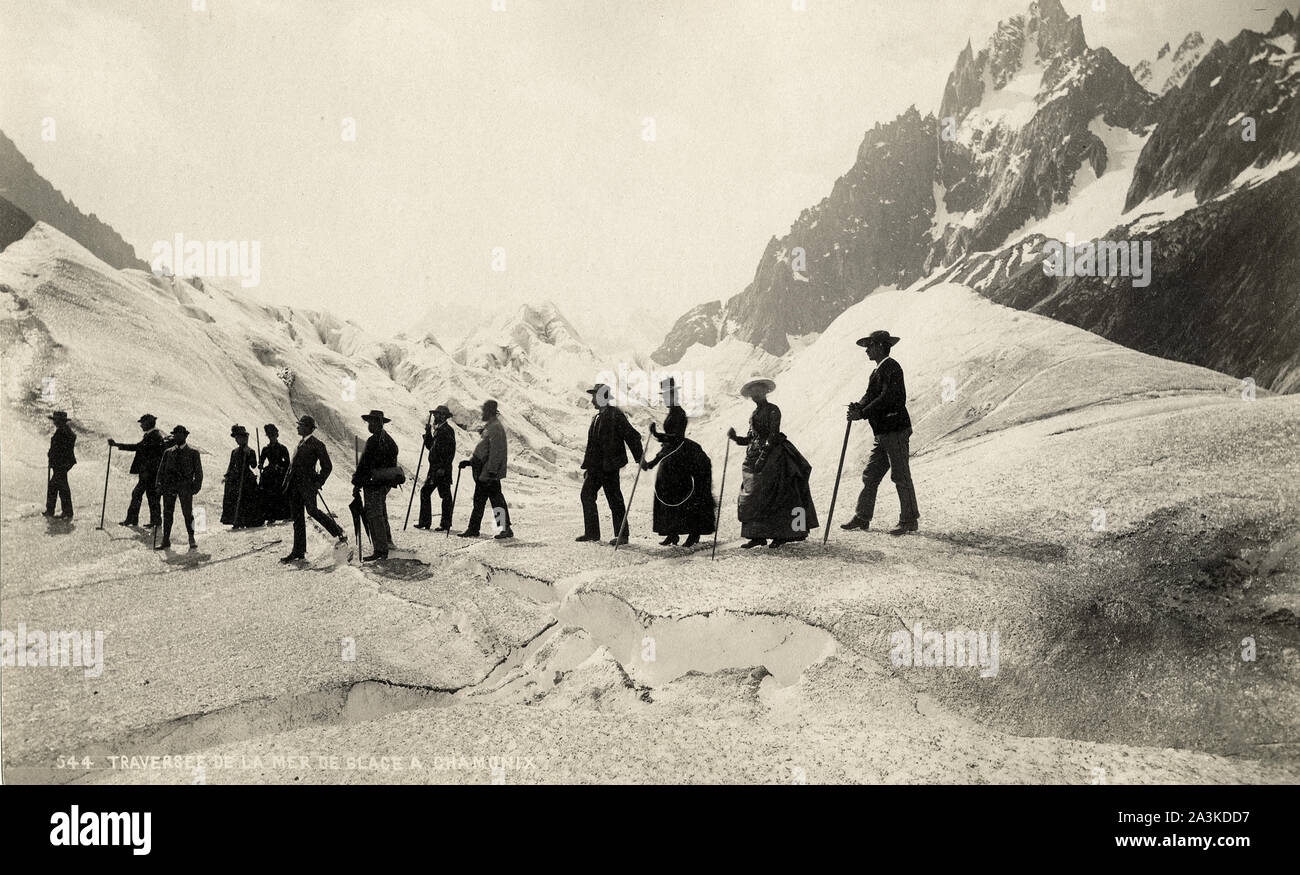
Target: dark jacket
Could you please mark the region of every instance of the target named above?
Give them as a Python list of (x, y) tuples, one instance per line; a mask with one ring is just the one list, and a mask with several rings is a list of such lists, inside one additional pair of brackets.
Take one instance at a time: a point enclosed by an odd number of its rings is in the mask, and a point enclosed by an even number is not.
[(77, 435), (66, 422), (58, 426), (52, 436), (48, 453), (48, 461), (51, 468), (56, 471), (65, 472), (77, 463), (74, 450)]
[[(332, 472), (332, 464), (325, 444), (313, 435), (309, 435), (301, 440), (292, 457), (285, 480), (284, 489), (288, 493), (297, 495), (304, 499), (314, 495), (318, 489), (322, 487)], [(319, 464), (319, 474), (316, 472)]]
[(265, 475), (274, 477), (278, 472), (278, 479), (269, 480), (280, 486), (279, 481), (287, 470), (290, 462), (290, 454), (288, 448), (283, 444), (278, 442), (269, 444), (262, 448), (260, 460)]
[(749, 429), (746, 435), (735, 439), (735, 443), (746, 447), (746, 453), (742, 466), (752, 471), (761, 468), (769, 448), (777, 443), (781, 434), (781, 411), (777, 405), (765, 401), (757, 406), (751, 414)]
[(642, 457), (642, 439), (619, 408), (608, 403), (594, 416), (589, 428), (587, 444), (581, 469), (597, 471), (615, 471), (628, 464), (628, 456), (624, 449), (624, 445), (631, 450), (632, 457), (639, 462)]
[(444, 422), (431, 431), (426, 431), (423, 439), (425, 448), (429, 450), (429, 478), (450, 477), (455, 455), (456, 441), (454, 430), (448, 423)]
[(162, 455), (157, 474), (157, 489), (164, 494), (195, 494), (202, 488), (203, 474), (200, 455), (197, 450), (187, 445), (169, 447)]
[(356, 471), (352, 479), (353, 486), (369, 486), (375, 470), (396, 467), (398, 457), (398, 448), (392, 437), (385, 430), (369, 436), (361, 454)]
[(871, 426), (874, 434), (886, 434), (901, 431), (911, 427), (910, 417), (906, 409), (906, 393), (903, 370), (893, 358), (885, 358), (871, 374), (867, 391), (854, 408), (854, 419), (866, 419)]
[(174, 443), (172, 437), (164, 438), (160, 430), (155, 427), (143, 433), (141, 440), (134, 444), (117, 444), (118, 449), (136, 453), (130, 469), (130, 474), (138, 474), (143, 473), (151, 476), (155, 476), (164, 451)]
[(474, 451), (472, 460), (480, 461), (473, 468), (476, 480), (500, 480), (505, 478), (507, 469), (507, 438), (505, 429), (498, 418), (484, 424), (480, 439)]

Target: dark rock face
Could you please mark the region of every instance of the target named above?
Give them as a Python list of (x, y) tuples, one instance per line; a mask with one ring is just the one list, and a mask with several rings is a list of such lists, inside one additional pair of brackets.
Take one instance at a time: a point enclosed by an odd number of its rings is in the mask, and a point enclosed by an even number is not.
[[(1300, 149), (1300, 117), (1295, 96), (1300, 89), (1300, 61), (1295, 54), (1296, 39), (1300, 39), (1300, 27), (1289, 12), (1283, 12), (1267, 35), (1244, 31), (1227, 44), (1216, 43), (1177, 90), (1171, 91), (1151, 120), (1158, 125), (1137, 162), (1125, 209), (1169, 190), (1194, 191), (1199, 200), (1219, 193), (1243, 170)], [(1254, 119), (1254, 141), (1243, 138), (1246, 119)]]
[(0, 251), (10, 244), (22, 238), (32, 227), (35, 223), (33, 219), (5, 198), (0, 197)]
[[(819, 330), (879, 285), (908, 285), (925, 276), (967, 284), (996, 302), (1054, 317), (1144, 352), (1214, 368), (1276, 391), (1300, 391), (1300, 283), (1297, 279), (1300, 170), (1283, 163), (1254, 175), (1272, 179), (1248, 184), (1250, 170), (1291, 161), (1300, 150), (1300, 25), (1290, 11), (1281, 14), (1267, 34), (1248, 32), (1208, 48), (1196, 32), (1133, 73), (1104, 49), (1087, 47), (1079, 17), (1070, 18), (1057, 0), (1042, 0), (1005, 22), (978, 54), (969, 44), (958, 56), (935, 119), (911, 111), (867, 134), (853, 168), (837, 182), (830, 197), (801, 215), (787, 236), (769, 242), (750, 286), (732, 299), (695, 308), (680, 319), (654, 357), (663, 365), (677, 361), (693, 342), (711, 345), (732, 334), (779, 356), (789, 350), (788, 337)], [(1085, 162), (1098, 177), (1114, 169), (1104, 141), (1092, 129), (1098, 120), (1147, 138), (1129, 179), (1124, 214), (1104, 239), (1151, 243), (1153, 264), (1150, 286), (1134, 288), (1130, 277), (1047, 277), (1042, 268), (1044, 237), (1020, 238), (1017, 230), (1068, 202), (1075, 178)], [(1175, 218), (1143, 218), (1142, 203), (1171, 191), (1195, 194), (1199, 205)], [(806, 270), (794, 270), (795, 246), (804, 248)], [(1252, 118), (1254, 140), (1241, 135)]]
[(836, 182), (829, 196), (802, 213), (785, 236), (769, 240), (750, 285), (723, 305), (716, 301), (695, 308), (680, 318), (653, 357), (659, 364), (674, 364), (694, 342), (711, 346), (730, 334), (779, 356), (789, 350), (789, 337), (822, 331), (833, 319), (879, 285), (909, 282), (919, 274), (930, 244), (929, 230), (934, 217), (933, 181), (936, 156), (936, 124), (933, 116), (922, 117), (913, 107), (893, 122), (873, 127), (861, 144), (854, 166)]
[(1153, 266), (1150, 286), (1134, 288), (1131, 277), (1049, 276), (1043, 270), (1043, 237), (1036, 235), (997, 252), (980, 254), (964, 260), (934, 281), (963, 282), (997, 303), (1037, 313), (1092, 331), (1127, 347), (1158, 356), (1205, 366), (1236, 377), (1253, 379), (1260, 388), (1284, 392), (1300, 391), (1300, 249), (1294, 242), (1300, 235), (1300, 168), (1227, 198), (1212, 200), (1152, 230), (1133, 233), (1140, 219), (1111, 230), (1103, 239), (1150, 242)]
[[(0, 132), (0, 178), (3, 182), (4, 195), (11, 205), (34, 221), (43, 221), (66, 234), (113, 267), (149, 270), (149, 265), (138, 257), (134, 250), (113, 228), (99, 220), (94, 214), (85, 215), (39, 174), (8, 137)], [(8, 245), (12, 240), (4, 239), (0, 247)]]

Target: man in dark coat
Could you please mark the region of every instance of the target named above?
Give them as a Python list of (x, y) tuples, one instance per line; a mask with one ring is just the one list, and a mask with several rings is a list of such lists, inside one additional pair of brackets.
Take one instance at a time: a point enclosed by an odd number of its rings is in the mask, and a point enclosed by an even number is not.
[(306, 542), (305, 515), (309, 515), (340, 543), (346, 543), (347, 539), (341, 527), (331, 518), (316, 507), (316, 495), (332, 473), (332, 464), (325, 444), (312, 434), (316, 428), (313, 416), (305, 415), (298, 420), (297, 429), (300, 440), (294, 452), (282, 487), (288, 496), (293, 522), (293, 546), (291, 552), (279, 561), (287, 563), (305, 558)]
[(455, 433), (448, 422), (452, 412), (444, 405), (439, 405), (433, 412), (433, 427), (426, 425), (423, 441), (429, 455), (428, 475), (420, 493), (420, 511), (416, 528), (429, 529), (432, 524), (431, 494), (437, 488), (441, 499), (441, 519), (436, 531), (449, 531), (451, 526), (452, 509), (452, 465), (454, 460), (456, 445)]
[(630, 531), (619, 532), (623, 527), (626, 508), (621, 490), (620, 471), (628, 462), (627, 448), (638, 463), (642, 460), (643, 452), (641, 437), (631, 425), (621, 410), (612, 403), (610, 386), (598, 383), (593, 389), (587, 390), (597, 411), (589, 427), (588, 438), (582, 465), (585, 475), (580, 497), (584, 520), (584, 534), (574, 539), (580, 542), (600, 540), (600, 527), (596, 496), (603, 490), (612, 515), (615, 537), (610, 543), (627, 544)]
[(65, 411), (55, 411), (50, 418), (55, 423), (55, 431), (52, 435), (47, 457), (51, 475), (47, 486), (46, 507), (43, 516), (54, 517), (57, 497), (62, 507), (61, 518), (72, 518), (73, 513), (68, 471), (76, 464), (75, 449), (76, 435), (68, 423), (68, 417)]
[(890, 473), (898, 493), (900, 505), (899, 523), (888, 534), (899, 535), (918, 531), (919, 512), (909, 464), (909, 440), (912, 433), (910, 418), (906, 409), (906, 393), (903, 369), (890, 355), (890, 348), (901, 340), (881, 329), (857, 341), (877, 365), (870, 376), (867, 390), (862, 399), (849, 405), (848, 420), (866, 419), (873, 429), (874, 443), (863, 477), (864, 487), (858, 499), (855, 516), (840, 528), (867, 531), (873, 515), (877, 490), (886, 472)]
[(361, 417), (367, 424), (371, 435), (367, 440), (352, 479), (355, 495), (357, 489), (363, 493), (365, 511), (374, 551), (371, 555), (363, 557), (363, 562), (387, 559), (389, 549), (393, 546), (386, 508), (386, 496), (393, 484), (387, 473), (397, 467), (398, 447), (393, 439), (382, 427), (390, 421), (380, 410), (372, 410)]
[(232, 450), (224, 479), (223, 507), (220, 522), (235, 528), (256, 527), (262, 524), (261, 513), (257, 499), (257, 483), (256, 479), (257, 457), (255, 450), (248, 446), (248, 431), (241, 425), (235, 424), (230, 433), (238, 445)]
[(176, 501), (180, 501), (183, 519), (188, 533), (188, 545), (191, 550), (197, 547), (194, 535), (192, 507), (192, 497), (201, 489), (203, 477), (200, 453), (186, 443), (189, 431), (182, 425), (177, 425), (172, 431), (169, 448), (161, 455), (155, 487), (163, 495), (163, 538), (155, 549), (170, 549), (170, 538)]
[(138, 476), (137, 483), (133, 490), (125, 519), (118, 524), (124, 526), (137, 526), (142, 497), (147, 497), (149, 512), (148, 528), (159, 526), (160, 512), (159, 499), (156, 487), (158, 467), (164, 450), (172, 444), (172, 439), (164, 437), (156, 427), (156, 417), (151, 414), (143, 414), (138, 421), (143, 434), (139, 442), (132, 444), (121, 444), (112, 439), (108, 439), (108, 444), (119, 449), (136, 453), (129, 472)]
[(490, 399), (482, 403), (481, 416), (485, 423), (480, 432), (481, 437), (470, 459), (460, 462), (459, 468), (471, 467), (475, 484), (472, 509), (466, 530), (457, 536), (464, 538), (476, 538), (480, 536), (480, 526), (486, 506), (490, 503), (493, 509), (495, 534), (493, 539), (506, 540), (514, 537), (509, 509), (502, 491), (501, 482), (506, 475), (508, 450), (506, 432), (499, 418), (498, 401)]
[(291, 519), (292, 515), (288, 499), (284, 492), (283, 487), (290, 463), (290, 454), (288, 448), (278, 441), (278, 428), (273, 424), (266, 424), (263, 428), (268, 440), (266, 445), (262, 448), (259, 463), (261, 474), (260, 486), (261, 514), (263, 520), (266, 524)]

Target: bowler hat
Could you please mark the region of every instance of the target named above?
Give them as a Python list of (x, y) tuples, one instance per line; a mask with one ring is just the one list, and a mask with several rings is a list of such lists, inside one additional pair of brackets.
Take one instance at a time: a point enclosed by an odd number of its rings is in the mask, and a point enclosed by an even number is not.
[(482, 406), (484, 411), (489, 413), (496, 414), (498, 411), (498, 401), (490, 399), (483, 402)]
[(585, 390), (587, 394), (593, 395), (602, 406), (607, 405), (610, 401), (612, 389), (606, 384), (602, 383), (597, 383), (593, 388)]
[(59, 422), (66, 422), (68, 418), (67, 412), (60, 410), (52, 412), (49, 418), (54, 421)]
[(383, 411), (374, 409), (372, 409), (368, 414), (362, 415), (362, 419), (366, 421), (373, 421), (377, 420), (385, 423), (392, 422), (389, 418), (385, 417)]
[(740, 396), (748, 398), (752, 397), (754, 389), (762, 389), (765, 395), (775, 391), (776, 385), (773, 380), (765, 378), (756, 378), (745, 383), (740, 390)]
[(888, 331), (882, 329), (871, 332), (868, 336), (861, 338), (856, 341), (856, 346), (865, 347), (870, 343), (875, 342), (883, 343), (887, 348), (891, 347), (899, 342), (901, 338), (892, 336)]
[(171, 430), (171, 434), (176, 435), (181, 435), (188, 436), (189, 432), (184, 426), (178, 424)]
[(298, 419), (297, 424), (299, 426), (304, 426), (312, 430), (316, 429), (316, 424), (313, 416), (309, 415), (303, 415)]
[(278, 427), (273, 424), (266, 424), (264, 427), (264, 432), (269, 436), (278, 436), (279, 432)]
[(230, 433), (232, 437), (243, 436), (247, 437), (248, 433), (247, 429), (241, 425), (235, 424), (237, 425), (232, 426)]
[(439, 405), (432, 411), (435, 416), (437, 416), (448, 419), (452, 417), (452, 413), (446, 405)]
[(139, 423), (146, 423), (152, 425), (156, 422), (156, 418), (154, 415), (145, 413), (147, 414), (142, 415), (138, 420)]

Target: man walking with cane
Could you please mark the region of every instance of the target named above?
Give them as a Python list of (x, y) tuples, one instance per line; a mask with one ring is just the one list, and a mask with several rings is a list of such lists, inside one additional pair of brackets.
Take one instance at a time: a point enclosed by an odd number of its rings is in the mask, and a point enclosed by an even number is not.
[(901, 340), (884, 330), (878, 330), (857, 341), (857, 345), (865, 348), (870, 359), (877, 363), (869, 379), (867, 391), (859, 401), (850, 404), (847, 416), (850, 421), (864, 419), (871, 425), (875, 440), (863, 478), (864, 487), (858, 499), (855, 516), (840, 527), (845, 530), (868, 530), (873, 515), (878, 487), (888, 471), (899, 495), (900, 509), (899, 523), (888, 534), (901, 535), (918, 531), (919, 512), (909, 466), (909, 440), (912, 433), (910, 418), (906, 409), (906, 392), (902, 367), (890, 356), (890, 349)]
[(129, 527), (138, 526), (139, 512), (142, 498), (147, 497), (149, 512), (148, 527), (155, 528), (159, 525), (160, 515), (159, 495), (156, 487), (158, 467), (164, 450), (173, 443), (171, 439), (165, 439), (156, 426), (156, 417), (151, 414), (144, 414), (138, 420), (142, 433), (142, 439), (136, 444), (121, 444), (112, 439), (108, 439), (109, 446), (136, 453), (129, 472), (138, 476), (137, 484), (133, 489), (126, 517), (119, 525)]
[(305, 558), (306, 542), (305, 517), (307, 513), (341, 544), (347, 544), (346, 536), (340, 526), (330, 517), (316, 507), (316, 494), (332, 473), (332, 465), (325, 444), (313, 435), (316, 426), (312, 416), (304, 415), (298, 421), (296, 429), (301, 438), (289, 465), (282, 488), (287, 493), (293, 524), (293, 546), (290, 554), (282, 558), (280, 562), (289, 563)]
[(430, 529), (432, 522), (431, 495), (436, 488), (441, 498), (441, 517), (437, 531), (450, 531), (452, 512), (452, 467), (456, 446), (455, 434), (448, 420), (452, 417), (447, 405), (440, 405), (433, 410), (433, 426), (426, 425), (423, 441), (429, 453), (429, 468), (426, 480), (420, 491), (421, 506), (416, 529)]
[(574, 539), (579, 542), (600, 541), (600, 526), (596, 495), (603, 490), (611, 512), (615, 538), (609, 542), (615, 546), (628, 543), (629, 531), (624, 528), (626, 508), (621, 489), (620, 471), (628, 462), (627, 448), (638, 463), (642, 460), (643, 450), (641, 436), (631, 425), (621, 410), (612, 403), (610, 386), (598, 383), (594, 388), (587, 390), (597, 411), (590, 424), (583, 462), (584, 480), (580, 495), (584, 522), (584, 533)]
[(484, 424), (479, 441), (470, 460), (460, 461), (459, 468), (471, 467), (475, 483), (472, 511), (465, 531), (457, 536), (464, 538), (479, 538), (482, 518), (486, 505), (491, 504), (498, 533), (493, 538), (502, 540), (514, 538), (508, 506), (503, 496), (501, 484), (507, 469), (507, 442), (505, 430), (500, 420), (497, 400), (487, 400), (482, 404), (481, 413)]

